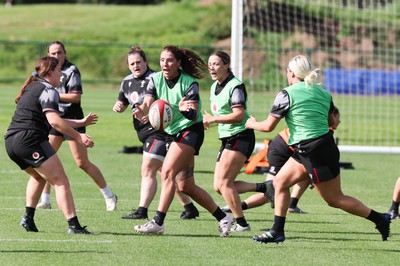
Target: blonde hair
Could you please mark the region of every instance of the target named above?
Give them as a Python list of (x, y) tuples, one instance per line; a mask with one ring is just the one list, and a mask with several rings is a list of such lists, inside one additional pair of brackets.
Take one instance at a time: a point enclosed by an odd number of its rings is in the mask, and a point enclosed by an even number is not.
[(300, 80), (305, 82), (306, 84), (311, 85), (321, 85), (322, 83), (322, 73), (320, 69), (314, 67), (309, 58), (303, 55), (298, 55), (294, 57), (289, 61), (288, 67), (294, 74)]

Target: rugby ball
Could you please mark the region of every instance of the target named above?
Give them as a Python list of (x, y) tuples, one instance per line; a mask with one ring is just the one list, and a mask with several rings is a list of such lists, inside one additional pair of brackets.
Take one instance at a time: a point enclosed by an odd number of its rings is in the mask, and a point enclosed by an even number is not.
[(149, 121), (153, 128), (163, 131), (167, 128), (172, 120), (173, 112), (172, 114), (172, 109), (169, 103), (164, 100), (155, 100), (150, 107), (149, 112)]

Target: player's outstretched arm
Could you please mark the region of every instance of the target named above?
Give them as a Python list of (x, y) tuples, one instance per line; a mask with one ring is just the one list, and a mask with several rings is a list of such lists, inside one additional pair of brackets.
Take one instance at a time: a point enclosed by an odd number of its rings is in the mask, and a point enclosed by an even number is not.
[(252, 115), (247, 121), (245, 125), (246, 128), (264, 132), (269, 132), (273, 131), (280, 120), (280, 118), (275, 117), (271, 115), (269, 115), (266, 120), (258, 122)]
[(92, 125), (96, 124), (98, 120), (98, 118), (97, 114), (91, 113), (88, 114), (88, 115), (81, 119), (63, 119), (64, 121), (68, 123), (71, 127), (76, 128)]

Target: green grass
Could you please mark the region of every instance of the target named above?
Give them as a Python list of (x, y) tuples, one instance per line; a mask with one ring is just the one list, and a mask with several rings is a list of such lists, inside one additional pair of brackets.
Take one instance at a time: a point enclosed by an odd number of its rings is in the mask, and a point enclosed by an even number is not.
[[(52, 210), (38, 210), (35, 218), (40, 233), (27, 233), (18, 225), (24, 211), (27, 176), (8, 158), (4, 148), (0, 148), (1, 194), (0, 221), (0, 265), (219, 265), (292, 265), (296, 263), (303, 265), (393, 265), (398, 263), (400, 239), (400, 222), (392, 222), (392, 235), (388, 242), (382, 242), (378, 233), (371, 222), (328, 207), (317, 194), (316, 190), (308, 190), (298, 205), (309, 214), (287, 216), (286, 239), (283, 245), (260, 245), (252, 242), (251, 237), (262, 228), (271, 227), (274, 212), (267, 206), (245, 211), (245, 215), (252, 227), (252, 231), (232, 235), (224, 240), (218, 236), (217, 223), (210, 214), (200, 207), (200, 218), (185, 222), (179, 219), (182, 208), (175, 199), (166, 218), (166, 230), (164, 236), (151, 236), (139, 235), (133, 231), (133, 226), (143, 222), (120, 219), (120, 216), (138, 205), (139, 195), (141, 155), (135, 154), (124, 154), (119, 152), (124, 145), (139, 145), (128, 113), (116, 114), (111, 110), (117, 95), (117, 89), (86, 87), (83, 99), (84, 110), (95, 112), (100, 116), (98, 124), (87, 129), (95, 141), (95, 147), (89, 150), (91, 160), (101, 168), (111, 189), (119, 196), (118, 211), (106, 212), (101, 194), (93, 183), (75, 164), (66, 145), (62, 146), (59, 155), (70, 179), (80, 222), (95, 234), (88, 236), (66, 234), (67, 224), (62, 214), (58, 209), (52, 192)], [(354, 196), (378, 211), (388, 211), (394, 184), (399, 172), (397, 167), (400, 155), (354, 154), (344, 153), (341, 161), (352, 162), (356, 169), (342, 171), (342, 186), (344, 193)], [(219, 144), (215, 129), (206, 132), (206, 139), (195, 167), (196, 182), (210, 193), (219, 205), (225, 205), (222, 197), (212, 190), (213, 169)], [(8, 125), (15, 107), (13, 102), (20, 85), (0, 85), (0, 131), (4, 133)], [(265, 178), (261, 175), (246, 175), (242, 172), (237, 179), (259, 182)], [(149, 214), (153, 215), (158, 203), (159, 191), (150, 208)], [(204, 107), (208, 106), (208, 94), (203, 92)], [(254, 97), (255, 105), (262, 104), (263, 97)], [(1, 137), (0, 144), (4, 147), (4, 141)], [(262, 117), (263, 113), (259, 112), (257, 116)]]
[[(98, 124), (88, 129), (96, 144), (89, 152), (91, 160), (101, 168), (111, 188), (119, 197), (118, 212), (106, 213), (102, 196), (94, 184), (75, 164), (66, 145), (62, 147), (59, 153), (71, 182), (80, 221), (94, 232), (93, 236), (66, 236), (66, 223), (52, 196), (53, 211), (39, 210), (35, 219), (41, 232), (37, 234), (26, 233), (18, 224), (24, 211), (26, 176), (6, 155), (4, 148), (0, 149), (1, 190), (0, 265), (75, 265), (79, 263), (85, 265), (179, 265), (183, 264), (194, 265), (293, 265), (297, 261), (303, 265), (371, 265), (394, 264), (398, 262), (399, 246), (399, 222), (392, 224), (392, 236), (388, 242), (381, 242), (380, 237), (370, 222), (328, 207), (318, 196), (316, 191), (308, 191), (301, 200), (299, 206), (310, 213), (306, 215), (289, 215), (286, 230), (287, 241), (282, 245), (260, 245), (252, 243), (251, 236), (258, 233), (258, 229), (272, 226), (273, 212), (268, 206), (246, 211), (246, 217), (251, 224), (253, 231), (222, 239), (218, 237), (216, 221), (203, 208), (199, 218), (194, 221), (179, 221), (182, 208), (178, 202), (174, 200), (166, 220), (166, 232), (164, 236), (142, 236), (133, 232), (133, 226), (140, 222), (123, 220), (119, 217), (138, 205), (139, 193), (141, 156), (118, 153), (124, 145), (139, 145), (129, 113), (117, 114), (110, 111), (117, 96), (117, 85), (97, 88), (93, 85), (85, 89), (83, 106), (86, 112), (96, 112), (100, 118)], [(213, 43), (215, 36), (224, 37), (225, 20), (218, 19), (229, 17), (229, 13), (222, 15), (215, 11), (228, 12), (218, 7), (210, 8), (176, 4), (171, 4), (164, 6), (122, 6), (42, 5), (16, 6), (11, 9), (0, 9), (0, 40), (16, 41), (17, 44), (0, 46), (0, 79), (15, 78), (24, 79), (31, 72), (35, 59), (44, 53), (48, 41), (58, 39), (66, 42), (70, 59), (80, 67), (85, 81), (89, 79), (103, 79), (120, 80), (127, 71), (123, 58), (130, 45), (139, 44), (145, 48), (151, 61), (151, 66), (157, 69), (160, 46), (171, 43), (189, 47), (200, 45), (208, 46)], [(342, 161), (352, 162), (356, 170), (342, 170), (342, 185), (344, 192), (356, 197), (378, 211), (386, 211), (390, 205), (393, 186), (400, 171), (395, 166), (399, 163), (400, 155), (352, 154), (342, 154)], [(206, 139), (196, 163), (196, 182), (210, 193), (219, 205), (225, 205), (221, 196), (212, 191), (213, 170), (219, 143), (215, 128), (206, 132)], [(340, 138), (347, 133), (349, 123), (358, 124), (352, 143), (358, 143), (360, 134), (374, 134), (378, 128), (389, 128), (385, 125), (392, 122), (384, 119), (371, 131), (370, 121), (362, 121), (354, 109), (343, 109), (355, 102), (369, 108), (374, 106), (370, 98), (354, 97), (335, 97), (335, 103), (342, 108), (342, 124), (335, 134)], [(13, 100), (21, 83), (0, 85), (0, 131), (5, 132), (15, 107)], [(250, 111), (258, 119), (264, 119), (276, 93), (254, 93), (250, 100)], [(238, 178), (256, 182), (265, 179), (262, 175), (248, 175), (240, 174)], [(272, 138), (279, 130), (269, 134), (257, 133), (258, 142), (267, 137)], [(387, 108), (392, 107), (398, 98), (384, 99)], [(150, 215), (154, 213), (158, 203), (158, 194), (151, 206)], [(209, 48), (196, 49), (206, 59)], [(204, 93), (204, 107), (208, 106), (208, 94)], [(376, 114), (387, 112), (378, 109)], [(4, 140), (0, 139), (0, 145), (4, 146)]]
[(26, 73), (30, 73), (36, 59), (46, 54), (48, 42), (59, 40), (65, 43), (69, 59), (78, 65), (83, 74), (82, 79), (112, 82), (127, 72), (125, 57), (130, 47), (134, 45), (140, 45), (146, 52), (151, 67), (159, 69), (159, 54), (162, 47), (171, 44), (194, 49), (206, 60), (212, 49), (211, 45), (220, 38), (230, 37), (230, 7), (221, 5), (199, 6), (198, 1), (188, 0), (181, 3), (170, 3), (159, 5), (90, 5), (72, 4), (58, 5), (54, 4), (32, 5), (16, 5), (11, 9), (0, 8), (0, 76), (0, 80), (24, 79)]
[[(206, 35), (206, 29), (202, 29), (197, 35), (192, 32), (198, 30), (199, 23), (205, 23), (204, 19), (208, 14), (210, 7), (199, 6), (193, 1), (185, 1), (190, 3), (185, 4), (177, 3), (172, 3), (160, 5), (93, 5), (71, 4), (60, 5), (54, 4), (16, 5), (11, 9), (0, 9), (2, 18), (0, 25), (2, 29), (0, 39), (27, 41), (53, 40), (54, 38), (81, 41), (89, 40), (95, 43), (115, 42), (120, 43), (130, 43), (134, 41), (139, 43), (160, 44), (167, 42), (201, 43), (208, 40), (199, 40)], [(197, 12), (191, 14), (190, 19), (187, 19), (188, 12), (192, 12), (195, 7)], [(40, 16), (43, 11), (47, 15)], [(182, 20), (181, 24), (175, 23)]]
[[(84, 84), (92, 83), (100, 86), (107, 84), (115, 89), (120, 84), (121, 78), (128, 74), (125, 57), (130, 45), (141, 45), (146, 52), (151, 68), (159, 71), (159, 54), (162, 46), (169, 44), (179, 45), (193, 50), (206, 60), (213, 49), (212, 45), (217, 41), (230, 36), (230, 3), (205, 6), (198, 5), (199, 0), (186, 0), (178, 3), (171, 3), (160, 5), (129, 6), (109, 5), (75, 5), (71, 4), (59, 5), (15, 5), (12, 9), (0, 8), (0, 82), (17, 81), (20, 85), (32, 71), (37, 58), (46, 54), (47, 44), (53, 40), (62, 40), (66, 45), (68, 58), (80, 68)], [(336, 132), (341, 145), (380, 146), (399, 147), (400, 143), (398, 133), (398, 96), (367, 96), (334, 95), (334, 101), (341, 111), (342, 124)], [(280, 40), (272, 49), (268, 49), (266, 66), (262, 67), (263, 79), (250, 81), (244, 74), (244, 81), (249, 91), (249, 105), (256, 119), (264, 119), (278, 90), (286, 86), (286, 81), (276, 77), (276, 53), (280, 53), (283, 34), (270, 33), (264, 41)], [(207, 73), (200, 83), (202, 89), (209, 88), (211, 81)], [(272, 138), (273, 134), (258, 134), (257, 137), (260, 142), (265, 136)], [(320, 5), (312, 5), (311, 13), (318, 13)], [(336, 10), (339, 14), (355, 12), (351, 10)], [(277, 83), (259, 83), (263, 80)]]

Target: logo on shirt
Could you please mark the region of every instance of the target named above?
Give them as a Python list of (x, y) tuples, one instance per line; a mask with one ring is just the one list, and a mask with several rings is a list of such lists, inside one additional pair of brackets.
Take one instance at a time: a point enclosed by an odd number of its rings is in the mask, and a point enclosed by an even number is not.
[(141, 82), (141, 88), (143, 88), (146, 82), (143, 80)]
[(57, 90), (61, 93), (66, 93), (65, 86), (65, 85), (67, 78), (65, 74), (63, 72), (62, 75), (60, 77), (60, 87), (57, 88)]
[(38, 152), (34, 152), (32, 155), (32, 158), (36, 160), (40, 157), (40, 154)]
[(218, 108), (218, 106), (215, 102), (212, 107), (212, 110), (215, 112), (217, 112)]
[(135, 91), (133, 92), (132, 92), (130, 96), (131, 100), (131, 104), (136, 104), (138, 102), (139, 98), (139, 96), (137, 92)]

